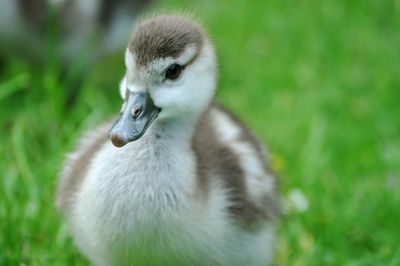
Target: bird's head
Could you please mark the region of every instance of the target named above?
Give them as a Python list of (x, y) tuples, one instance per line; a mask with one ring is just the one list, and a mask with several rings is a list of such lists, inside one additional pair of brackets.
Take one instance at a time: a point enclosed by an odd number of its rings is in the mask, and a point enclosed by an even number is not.
[(139, 23), (132, 35), (125, 53), (126, 72), (120, 84), (120, 93), (124, 101), (121, 111), (121, 115), (110, 131), (110, 138), (115, 146), (121, 147), (129, 142), (139, 139), (153, 123), (168, 123), (177, 119), (195, 117), (204, 111), (211, 101), (214, 95), (216, 80), (216, 63), (214, 50), (209, 40), (201, 27), (190, 19), (179, 16), (157, 16)]

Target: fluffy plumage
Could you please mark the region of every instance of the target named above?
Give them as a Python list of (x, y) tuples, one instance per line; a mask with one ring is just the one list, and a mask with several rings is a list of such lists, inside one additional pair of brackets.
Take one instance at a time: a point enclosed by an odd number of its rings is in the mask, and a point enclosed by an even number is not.
[[(133, 35), (125, 57), (127, 71), (120, 85), (121, 95), (146, 91), (150, 94), (155, 105), (162, 110), (141, 138), (118, 149), (103, 138), (107, 133), (107, 126), (101, 126), (85, 137), (66, 163), (61, 178), (56, 202), (67, 220), (78, 247), (95, 265), (265, 265), (271, 260), (274, 249), (274, 233), (279, 212), (279, 204), (276, 180), (268, 165), (265, 150), (253, 134), (228, 111), (213, 103), (216, 80), (216, 64), (213, 47), (200, 26), (187, 18), (172, 16), (154, 17), (142, 23)], [(165, 72), (171, 64), (185, 65), (181, 75), (175, 80), (165, 79)], [(169, 36), (158, 36), (161, 28)], [(149, 42), (149, 46), (140, 44)], [(188, 36), (180, 40), (180, 36)]]
[(136, 61), (137, 65), (146, 65), (158, 58), (175, 57), (183, 53), (184, 49), (191, 45), (195, 46), (197, 51), (200, 50), (203, 40), (203, 32), (199, 25), (192, 23), (188, 18), (180, 17), (160, 16), (156, 18), (143, 21), (137, 26), (129, 43), (129, 50), (137, 56)]

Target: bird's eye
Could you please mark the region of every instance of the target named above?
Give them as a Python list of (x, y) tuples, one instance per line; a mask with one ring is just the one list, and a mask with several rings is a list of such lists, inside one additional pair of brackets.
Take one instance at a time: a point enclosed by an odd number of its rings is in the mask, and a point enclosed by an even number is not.
[(167, 70), (165, 74), (165, 78), (167, 79), (174, 80), (178, 78), (181, 72), (182, 68), (179, 64), (172, 64)]

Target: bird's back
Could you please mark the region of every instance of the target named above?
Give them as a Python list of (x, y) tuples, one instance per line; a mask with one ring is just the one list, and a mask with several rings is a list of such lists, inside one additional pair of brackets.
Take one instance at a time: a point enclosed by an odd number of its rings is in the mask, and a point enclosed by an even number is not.
[(277, 180), (268, 163), (266, 151), (254, 135), (230, 112), (221, 106), (213, 103), (200, 118), (193, 137), (192, 146), (196, 158), (197, 166), (198, 184), (205, 198), (212, 191), (215, 184), (222, 186), (229, 202), (227, 211), (234, 223), (245, 228), (254, 228), (270, 222), (278, 216), (280, 211), (277, 188)]

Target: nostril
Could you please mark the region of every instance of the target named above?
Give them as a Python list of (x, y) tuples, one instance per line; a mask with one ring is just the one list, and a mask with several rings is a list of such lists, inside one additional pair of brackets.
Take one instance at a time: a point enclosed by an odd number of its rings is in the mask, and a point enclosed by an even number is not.
[(134, 118), (138, 117), (142, 112), (142, 108), (140, 107), (137, 107), (133, 108), (132, 114)]

